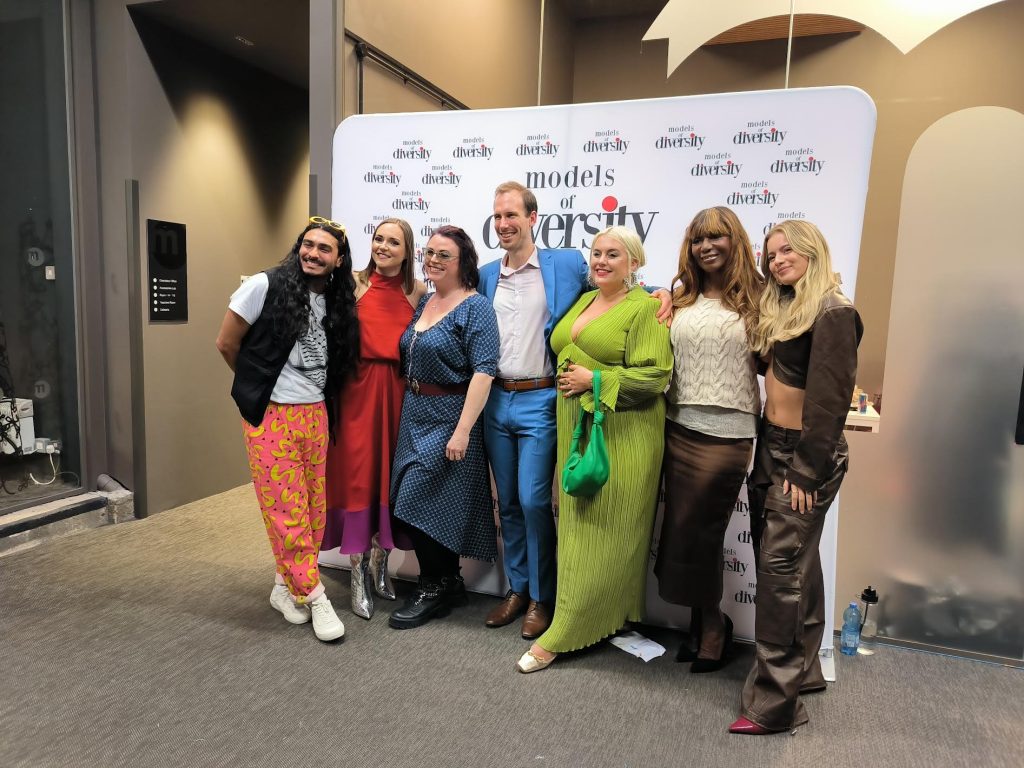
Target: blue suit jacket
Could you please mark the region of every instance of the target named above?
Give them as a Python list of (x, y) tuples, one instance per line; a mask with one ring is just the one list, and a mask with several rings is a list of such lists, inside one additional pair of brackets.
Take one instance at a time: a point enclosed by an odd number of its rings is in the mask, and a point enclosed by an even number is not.
[[(581, 294), (590, 288), (588, 281), (588, 267), (580, 252), (575, 249), (538, 249), (538, 256), (550, 317), (544, 329), (544, 338), (554, 366), (555, 358), (550, 348), (550, 337), (554, 326), (574, 304)], [(480, 282), (478, 290), (493, 303), (501, 264), (501, 258), (483, 266), (480, 270)]]

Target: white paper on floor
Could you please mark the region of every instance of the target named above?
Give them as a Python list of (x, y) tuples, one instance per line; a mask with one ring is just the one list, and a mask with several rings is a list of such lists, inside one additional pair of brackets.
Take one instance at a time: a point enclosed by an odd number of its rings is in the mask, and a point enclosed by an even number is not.
[(664, 654), (667, 650), (656, 642), (645, 637), (633, 631), (610, 638), (609, 642), (621, 649), (647, 662)]

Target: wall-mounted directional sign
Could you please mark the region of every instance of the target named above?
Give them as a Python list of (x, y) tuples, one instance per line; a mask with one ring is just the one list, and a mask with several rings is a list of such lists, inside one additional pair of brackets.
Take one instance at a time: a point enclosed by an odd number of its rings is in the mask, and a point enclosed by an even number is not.
[(187, 269), (186, 229), (184, 224), (147, 219), (149, 317), (151, 323), (164, 322), (188, 322)]

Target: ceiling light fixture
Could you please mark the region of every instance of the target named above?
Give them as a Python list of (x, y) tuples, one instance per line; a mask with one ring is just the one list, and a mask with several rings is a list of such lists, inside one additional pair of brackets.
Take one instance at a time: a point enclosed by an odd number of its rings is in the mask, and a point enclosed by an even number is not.
[[(888, 39), (905, 55), (942, 28), (971, 13), (1004, 0), (930, 0), (926, 3), (900, 0), (866, 3), (861, 0), (804, 0), (801, 4), (801, 14), (817, 14), (851, 20), (871, 28)], [(794, 0), (740, 0), (714, 5), (696, 0), (669, 0), (643, 37), (644, 41), (669, 38), (667, 76), (671, 75), (684, 60), (706, 42), (722, 32), (743, 24), (774, 16), (791, 16), (794, 9)]]
[(256, 44), (247, 38), (241, 35), (236, 35), (234, 39), (240, 43), (248, 47), (252, 47)]

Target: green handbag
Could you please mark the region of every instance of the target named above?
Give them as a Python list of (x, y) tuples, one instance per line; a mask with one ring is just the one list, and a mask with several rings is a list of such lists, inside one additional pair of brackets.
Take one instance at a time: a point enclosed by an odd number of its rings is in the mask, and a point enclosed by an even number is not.
[(579, 442), (582, 435), (586, 412), (581, 410), (573, 435), (569, 454), (564, 465), (561, 481), (563, 492), (575, 497), (589, 497), (596, 494), (608, 479), (610, 471), (610, 462), (605, 442), (602, 424), (605, 415), (600, 409), (600, 388), (601, 372), (596, 369), (593, 373), (594, 412), (588, 443), (585, 452), (581, 455), (579, 451)]

